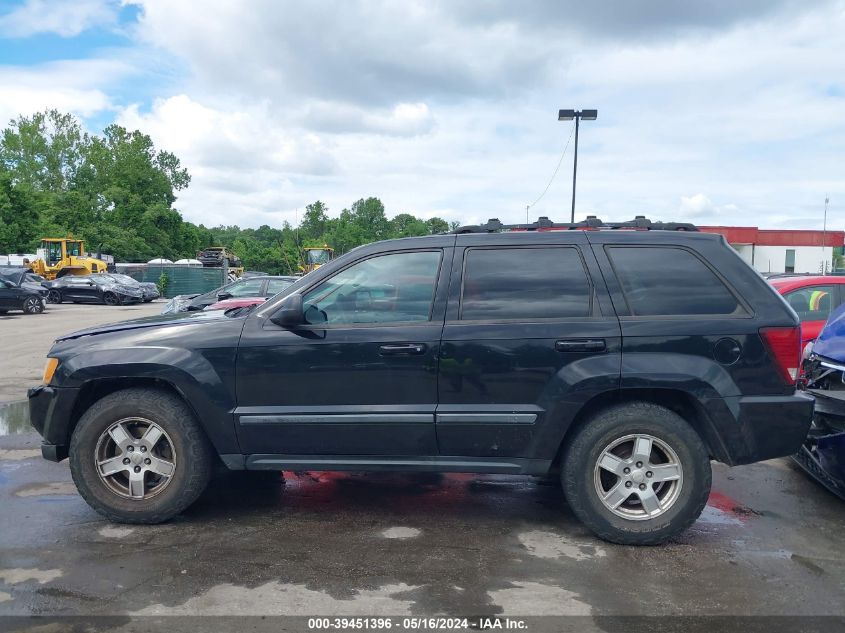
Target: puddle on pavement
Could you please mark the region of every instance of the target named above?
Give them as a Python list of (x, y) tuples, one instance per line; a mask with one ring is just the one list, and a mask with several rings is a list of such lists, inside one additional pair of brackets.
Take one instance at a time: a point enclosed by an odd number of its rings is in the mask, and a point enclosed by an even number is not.
[(28, 402), (24, 400), (8, 403), (0, 403), (0, 436), (5, 435), (12, 435), (26, 433), (33, 430), (29, 420)]

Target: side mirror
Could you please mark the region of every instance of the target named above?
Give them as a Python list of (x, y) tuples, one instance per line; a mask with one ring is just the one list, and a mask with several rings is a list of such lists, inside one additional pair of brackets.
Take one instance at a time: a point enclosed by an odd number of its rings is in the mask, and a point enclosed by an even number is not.
[(9, 282), (5, 280), (0, 280), (0, 284), (2, 284), (2, 287), (6, 288), (10, 288), (14, 286)]
[(305, 323), (304, 315), (302, 294), (292, 294), (283, 299), (278, 309), (269, 319), (274, 323), (285, 328), (290, 328)]
[(232, 298), (232, 294), (228, 292), (222, 292), (217, 294), (217, 299), (220, 301), (226, 300)]

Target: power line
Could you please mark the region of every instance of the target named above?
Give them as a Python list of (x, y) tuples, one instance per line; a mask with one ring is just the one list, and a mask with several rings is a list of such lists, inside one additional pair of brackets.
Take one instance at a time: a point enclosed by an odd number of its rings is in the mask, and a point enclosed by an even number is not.
[(529, 209), (537, 204), (542, 199), (549, 189), (555, 178), (559, 170), (574, 133), (575, 125), (572, 129), (553, 173), (548, 183), (543, 191), (534, 202), (526, 206), (526, 221), (528, 221), (527, 213)]

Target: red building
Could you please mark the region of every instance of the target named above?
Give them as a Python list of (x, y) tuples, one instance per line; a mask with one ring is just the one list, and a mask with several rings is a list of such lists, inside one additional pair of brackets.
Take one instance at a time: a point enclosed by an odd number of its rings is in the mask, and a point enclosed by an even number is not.
[(845, 244), (845, 231), (836, 231), (778, 229), (772, 230), (753, 227), (699, 226), (700, 231), (723, 235), (745, 260), (760, 272), (826, 273), (832, 271), (834, 255), (840, 255)]

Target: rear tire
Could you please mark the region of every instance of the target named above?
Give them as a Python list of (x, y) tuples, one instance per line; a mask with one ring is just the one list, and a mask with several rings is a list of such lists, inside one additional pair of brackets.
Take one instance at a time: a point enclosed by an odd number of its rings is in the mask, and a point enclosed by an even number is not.
[(564, 451), (561, 472), (562, 487), (568, 503), (577, 517), (600, 538), (615, 543), (629, 545), (652, 545), (662, 543), (682, 532), (695, 522), (707, 502), (711, 484), (710, 454), (695, 430), (680, 416), (666, 408), (646, 402), (633, 402), (615, 406), (599, 412), (578, 429)]
[(167, 521), (189, 507), (206, 488), (212, 473), (212, 446), (185, 403), (172, 394), (156, 389), (132, 388), (113, 393), (99, 400), (84, 413), (72, 435), (69, 454), (72, 478), (81, 495), (92, 508), (112, 521), (126, 523), (153, 524)]

